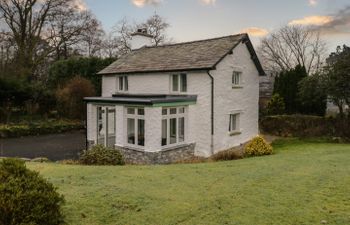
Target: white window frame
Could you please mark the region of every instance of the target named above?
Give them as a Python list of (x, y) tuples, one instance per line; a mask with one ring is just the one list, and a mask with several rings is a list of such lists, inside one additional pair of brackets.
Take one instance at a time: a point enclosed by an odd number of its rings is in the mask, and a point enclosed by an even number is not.
[[(188, 77), (187, 73), (180, 73), (178, 74), (174, 74), (170, 75), (170, 92), (173, 93), (187, 93), (188, 89)], [(173, 85), (174, 84), (173, 82), (174, 76), (177, 76), (177, 80), (178, 84), (177, 90), (174, 90)], [(186, 81), (185, 90), (182, 90), (183, 84), (182, 76), (184, 76), (186, 77)]]
[[(164, 149), (185, 144), (186, 144), (187, 138), (187, 120), (188, 122), (187, 116), (187, 112), (188, 110), (186, 106), (182, 106), (178, 107), (163, 107), (162, 110), (162, 115), (161, 122), (163, 125), (163, 120), (166, 120), (167, 126), (167, 130), (166, 145), (163, 145), (162, 142), (163, 135), (162, 130), (163, 132), (163, 128), (162, 126), (161, 137), (161, 148)], [(170, 123), (171, 119), (176, 119), (176, 142), (174, 143), (170, 143)], [(180, 126), (179, 122), (182, 117), (184, 120), (184, 134), (183, 141), (180, 142), (179, 138), (180, 130)], [(170, 114), (170, 109), (176, 109), (176, 114)], [(167, 115), (163, 115), (163, 110), (167, 111)], [(182, 110), (183, 108), (183, 113), (180, 113), (180, 109)]]
[(242, 72), (240, 71), (236, 71), (236, 70), (232, 72), (231, 83), (232, 81), (232, 88), (242, 88), (243, 80)]
[[(129, 85), (128, 76), (124, 76), (126, 75), (122, 76), (117, 76), (117, 92), (128, 92), (129, 90)], [(122, 85), (120, 81), (122, 80)]]
[[(131, 146), (129, 147), (140, 149), (144, 149), (145, 147), (146, 142), (145, 138), (146, 130), (145, 123), (146, 125), (145, 116), (145, 108), (137, 107), (125, 107), (125, 113), (124, 111), (125, 117), (125, 140), (126, 146)], [(128, 138), (128, 119), (134, 119), (135, 123), (134, 126), (135, 140), (135, 144), (133, 144), (129, 143)], [(144, 122), (144, 145), (138, 145), (138, 131), (138, 120), (143, 120)], [(134, 109), (134, 114), (128, 114), (128, 109)], [(144, 111), (143, 115), (140, 115), (138, 112), (139, 108), (140, 109)]]
[[(231, 135), (240, 134), (241, 132), (240, 123), (241, 117), (241, 113), (237, 112), (235, 113), (230, 113), (229, 116), (229, 134)], [(235, 122), (235, 124), (232, 123)], [(235, 129), (232, 128), (235, 127)], [(233, 119), (234, 118), (236, 119)]]
[[(101, 105), (96, 105), (96, 116), (97, 120), (96, 129), (96, 143), (98, 144), (102, 144), (107, 147), (109, 144), (109, 138), (112, 137), (116, 138), (116, 123), (115, 125), (116, 119), (116, 111), (115, 107), (111, 106)], [(109, 133), (109, 118), (111, 112), (112, 113), (114, 120), (114, 122), (113, 127), (114, 125), (113, 133)], [(103, 133), (100, 137), (99, 131), (100, 133), (99, 129), (100, 123), (101, 124), (103, 129)], [(105, 114), (105, 118), (101, 117), (100, 119), (100, 109), (101, 111), (101, 112)], [(103, 143), (99, 143), (99, 139), (103, 138)]]

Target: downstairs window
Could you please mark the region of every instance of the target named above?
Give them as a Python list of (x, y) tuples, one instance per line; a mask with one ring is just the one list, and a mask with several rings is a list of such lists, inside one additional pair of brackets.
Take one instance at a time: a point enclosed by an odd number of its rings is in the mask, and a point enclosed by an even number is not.
[(186, 119), (186, 108), (184, 107), (176, 107), (172, 108), (163, 108), (162, 111), (162, 132), (161, 145), (164, 146), (170, 146), (180, 144), (185, 142)]
[(144, 117), (145, 113), (144, 108), (127, 108), (126, 110), (127, 136), (127, 143), (130, 145), (141, 146), (145, 146), (145, 119)]

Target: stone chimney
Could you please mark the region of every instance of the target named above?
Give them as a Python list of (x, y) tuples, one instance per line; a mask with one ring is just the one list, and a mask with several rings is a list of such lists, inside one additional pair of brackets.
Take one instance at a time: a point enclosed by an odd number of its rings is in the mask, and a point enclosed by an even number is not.
[(141, 48), (145, 46), (153, 46), (153, 36), (149, 34), (148, 35), (147, 28), (139, 28), (135, 33), (131, 34), (131, 38), (130, 45), (132, 50), (138, 49)]

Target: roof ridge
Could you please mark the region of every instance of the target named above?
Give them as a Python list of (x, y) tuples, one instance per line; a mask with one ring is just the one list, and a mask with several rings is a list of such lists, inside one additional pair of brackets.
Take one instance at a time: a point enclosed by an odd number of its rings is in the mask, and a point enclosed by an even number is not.
[(245, 36), (249, 35), (246, 33), (239, 33), (239, 34), (223, 36), (214, 38), (210, 38), (206, 39), (198, 40), (183, 42), (175, 43), (171, 44), (167, 44), (156, 46), (144, 46), (138, 49), (133, 50), (132, 52), (136, 52), (136, 51), (144, 49), (157, 48), (173, 46), (189, 44), (197, 43), (201, 42), (210, 41), (221, 39), (227, 38), (230, 37)]

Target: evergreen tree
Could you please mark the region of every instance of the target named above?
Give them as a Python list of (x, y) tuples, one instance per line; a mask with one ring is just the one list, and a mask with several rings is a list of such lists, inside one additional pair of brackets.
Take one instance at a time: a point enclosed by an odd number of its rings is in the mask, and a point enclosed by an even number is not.
[(298, 90), (299, 82), (308, 76), (305, 67), (298, 65), (293, 69), (286, 71), (280, 73), (275, 79), (274, 90), (274, 94), (279, 94), (284, 100), (286, 113), (289, 114), (301, 113), (303, 111), (302, 109), (302, 105), (298, 97)]

